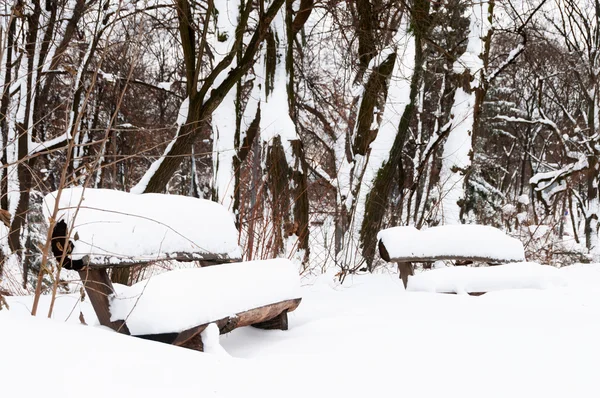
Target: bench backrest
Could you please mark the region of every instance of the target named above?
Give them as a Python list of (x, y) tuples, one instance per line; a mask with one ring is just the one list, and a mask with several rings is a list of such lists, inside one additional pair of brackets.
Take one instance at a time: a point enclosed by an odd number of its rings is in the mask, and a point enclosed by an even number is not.
[(242, 252), (238, 244), (238, 233), (232, 216), (221, 204), (206, 200), (176, 195), (144, 194), (139, 195), (107, 189), (71, 188), (49, 194), (44, 198), (43, 209), (47, 220), (53, 214), (57, 198), (59, 200), (52, 244), (53, 254), (59, 259), (66, 249), (67, 255), (64, 264), (67, 268), (79, 269), (84, 266), (105, 268), (129, 266), (154, 262), (162, 260), (199, 261), (210, 263), (240, 261)]
[(523, 245), (520, 241), (507, 235), (502, 231), (494, 227), (481, 225), (446, 225), (433, 227), (423, 230), (419, 230), (411, 226), (394, 227), (380, 231), (378, 235), (380, 256), (386, 261), (393, 262), (431, 262), (439, 260), (465, 260), (489, 262), (516, 262), (525, 260)]

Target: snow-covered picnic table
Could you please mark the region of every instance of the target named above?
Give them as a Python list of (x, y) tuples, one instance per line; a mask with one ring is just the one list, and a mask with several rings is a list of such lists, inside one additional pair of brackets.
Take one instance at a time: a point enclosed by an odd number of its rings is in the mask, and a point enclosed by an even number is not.
[(394, 262), (398, 264), (400, 275), (406, 288), (408, 284), (408, 277), (414, 274), (412, 262), (434, 262), (440, 260), (453, 260), (494, 263), (493, 264), (525, 261), (523, 245), (520, 241), (507, 235), (502, 231), (494, 227), (481, 225), (445, 225), (419, 230), (411, 226), (392, 227), (378, 232), (379, 250), (381, 258), (389, 262)]
[[(238, 234), (232, 215), (220, 204), (206, 200), (175, 195), (147, 194), (134, 194), (104, 189), (70, 188), (48, 194), (43, 203), (45, 217), (52, 226), (52, 251), (57, 261), (67, 268), (78, 270), (91, 303), (101, 324), (119, 332), (202, 350), (202, 332), (216, 329), (208, 326), (214, 324), (222, 334), (239, 327), (250, 325), (267, 329), (287, 329), (287, 313), (294, 310), (300, 302), (298, 269), (287, 259), (240, 262), (242, 252), (238, 244)], [(139, 266), (167, 260), (196, 261), (201, 265), (217, 265), (210, 267), (169, 271), (129, 287), (120, 287), (116, 292), (107, 272), (108, 268)]]

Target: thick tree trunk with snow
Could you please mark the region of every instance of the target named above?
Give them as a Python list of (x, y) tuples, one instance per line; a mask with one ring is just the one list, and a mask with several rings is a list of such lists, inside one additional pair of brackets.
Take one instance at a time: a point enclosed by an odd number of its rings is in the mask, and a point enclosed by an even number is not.
[[(400, 115), (399, 119), (391, 119), (393, 124), (397, 129), (391, 140), (391, 147), (385, 157), (378, 164), (374, 165), (376, 172), (370, 175), (371, 179), (362, 183), (372, 182), (367, 187), (364, 210), (364, 217), (360, 225), (360, 238), (362, 249), (362, 255), (371, 270), (377, 246), (376, 236), (383, 224), (384, 217), (388, 208), (392, 188), (397, 183), (402, 191), (406, 185), (403, 161), (403, 152), (404, 146), (408, 139), (410, 125), (417, 109), (417, 96), (422, 82), (424, 58), (424, 41), (430, 26), (429, 11), (429, 1), (419, 0), (414, 3), (411, 23), (415, 34), (411, 44), (414, 49), (413, 59), (408, 60), (404, 59), (400, 60), (400, 65), (410, 65), (412, 74), (409, 85), (401, 88), (405, 93), (403, 101), (405, 105), (400, 114), (400, 109), (394, 109), (394, 103), (399, 100), (400, 94), (396, 93), (391, 99), (391, 103), (386, 105), (398, 115)], [(403, 70), (398, 66), (397, 71)], [(397, 179), (393, 178), (397, 175)]]
[[(339, 137), (336, 141), (334, 149), (337, 164), (338, 212), (336, 223), (336, 261), (344, 270), (352, 272), (364, 264), (360, 248), (360, 230), (365, 214), (365, 201), (377, 170), (386, 159), (395, 133), (395, 122), (390, 120), (402, 112), (405, 102), (403, 87), (404, 57), (400, 54), (412, 53), (411, 41), (403, 15), (394, 13), (394, 8), (386, 10), (389, 14), (380, 15), (376, 6), (367, 1), (360, 1), (353, 4), (350, 8), (357, 32), (358, 46), (357, 72), (353, 78), (354, 88), (358, 94), (354, 99), (349, 119), (353, 123), (346, 137)], [(380, 18), (386, 23), (386, 32), (396, 32), (392, 35), (376, 31), (373, 27), (381, 23)], [(391, 84), (394, 88), (393, 93), (388, 93)]]
[[(17, 176), (19, 189), (16, 209), (10, 229), (9, 236), (9, 245), (12, 252), (16, 252), (22, 257), (22, 229), (25, 223), (29, 206), (29, 195), (32, 181), (31, 172), (28, 156), (29, 150), (29, 143), (33, 120), (32, 114), (35, 96), (35, 80), (39, 73), (36, 67), (36, 62), (41, 57), (38, 39), (41, 11), (39, 1), (34, 1), (32, 12), (25, 17), (27, 28), (25, 49), (26, 57), (20, 62), (25, 62), (26, 76), (21, 76), (22, 81), (21, 86), (21, 98), (16, 123), (16, 130), (18, 135), (17, 146), (17, 154), (19, 161), (17, 165)], [(23, 270), (25, 286), (27, 270)]]
[(266, 187), (266, 205), (270, 207), (264, 218), (269, 222), (263, 227), (272, 232), (267, 244), (271, 256), (284, 255), (289, 258), (294, 258), (299, 262), (305, 263), (308, 259), (308, 212), (307, 171), (302, 144), (292, 117), (295, 113), (293, 61), (292, 52), (294, 47), (291, 2), (288, 1), (286, 8), (281, 10), (274, 22), (264, 53), (264, 80), (259, 80), (260, 84), (255, 86), (251, 97), (260, 99), (260, 104), (249, 106), (250, 116), (257, 105), (261, 108), (260, 135), (264, 155), (264, 168)]
[(479, 124), (481, 109), (485, 95), (487, 56), (489, 49), (485, 42), (491, 27), (491, 16), (493, 12), (493, 0), (489, 2), (475, 3), (468, 8), (470, 22), (467, 46), (466, 50), (455, 62), (453, 67), (457, 86), (450, 115), (450, 120), (445, 129), (449, 129), (448, 137), (444, 145), (440, 175), (440, 207), (442, 223), (447, 224), (457, 224), (463, 222), (463, 213), (466, 198), (465, 187), (467, 177), (471, 167), (473, 156), (473, 142)]

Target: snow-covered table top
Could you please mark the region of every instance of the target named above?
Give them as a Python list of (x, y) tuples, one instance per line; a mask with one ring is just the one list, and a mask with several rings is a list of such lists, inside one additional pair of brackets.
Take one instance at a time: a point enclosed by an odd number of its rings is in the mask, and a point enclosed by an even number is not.
[(252, 309), (288, 300), (301, 298), (300, 279), (297, 268), (290, 260), (284, 259), (264, 260), (224, 264), (193, 269), (182, 269), (170, 271), (149, 278), (130, 287), (115, 285), (117, 293), (110, 300), (111, 321), (125, 320), (132, 335), (142, 335), (179, 332)]
[[(61, 193), (56, 221), (65, 221), (71, 231), (70, 240), (74, 244), (71, 256), (73, 260), (85, 259), (85, 265), (100, 266), (129, 265), (168, 259), (189, 260), (217, 260), (222, 261), (237, 260), (241, 259), (241, 249), (238, 244), (238, 234), (232, 215), (220, 204), (207, 200), (175, 195), (151, 194), (133, 194), (109, 189), (71, 188), (64, 189)], [(45, 196), (43, 204), (44, 215), (47, 221), (53, 213), (57, 196), (56, 191)]]
[[(447, 260), (464, 260), (513, 262), (525, 260), (523, 245), (519, 240), (508, 236), (502, 231), (494, 227), (481, 225), (444, 225), (421, 230), (408, 226), (395, 227), (383, 230), (378, 233), (378, 238), (380, 242), (380, 252), (384, 260), (395, 262), (409, 262)], [(382, 244), (387, 253), (381, 249)]]
[(543, 289), (555, 287), (564, 287), (567, 282), (556, 267), (529, 262), (516, 263), (485, 267), (473, 267), (459, 266), (440, 268), (422, 272), (411, 277), (408, 281), (407, 291), (420, 291), (444, 293), (464, 293), (487, 292), (514, 289)]

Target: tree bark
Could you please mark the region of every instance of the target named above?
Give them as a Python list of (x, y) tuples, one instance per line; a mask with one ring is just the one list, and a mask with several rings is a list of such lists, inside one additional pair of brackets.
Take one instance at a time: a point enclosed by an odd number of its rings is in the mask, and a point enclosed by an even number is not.
[[(185, 125), (181, 127), (181, 131), (169, 151), (163, 155), (162, 161), (144, 189), (145, 193), (153, 192), (158, 193), (164, 190), (168, 182), (180, 165), (184, 157), (190, 154), (192, 146), (199, 136), (199, 124), (207, 122), (213, 112), (220, 104), (231, 89), (254, 64), (256, 54), (267, 35), (269, 26), (286, 0), (274, 0), (259, 22), (255, 32), (237, 66), (228, 72), (227, 76), (219, 86), (211, 90), (208, 98), (204, 99), (204, 94), (208, 92), (211, 84), (223, 70), (227, 66), (222, 66), (211, 74), (198, 93), (194, 87), (188, 87), (189, 99), (190, 100), (188, 115)], [(181, 40), (186, 43), (190, 41), (189, 29), (180, 27)], [(184, 44), (184, 52), (193, 52), (195, 47), (191, 44)], [(186, 54), (186, 69), (191, 68), (191, 57)], [(193, 76), (195, 69), (185, 71), (187, 76)], [(181, 25), (184, 17), (183, 14), (179, 16)], [(237, 50), (233, 49), (234, 54), (231, 54), (231, 61)]]
[[(428, 32), (430, 23), (429, 12), (429, 2), (425, 0), (417, 0), (414, 4), (413, 11), (411, 15), (414, 30), (415, 50), (415, 63), (414, 70), (411, 80), (409, 102), (404, 109), (398, 128), (398, 132), (393, 143), (388, 161), (383, 165), (377, 174), (371, 190), (366, 199), (364, 219), (360, 231), (360, 238), (362, 246), (362, 254), (367, 263), (368, 267), (371, 271), (377, 244), (377, 233), (381, 229), (385, 213), (387, 209), (392, 189), (395, 183), (399, 184), (399, 189), (403, 189), (405, 177), (404, 167), (402, 158), (404, 145), (408, 139), (410, 124), (417, 107), (417, 97), (423, 74), (424, 55), (423, 44)], [(398, 175), (397, 183), (394, 181), (394, 175), (397, 171)]]

